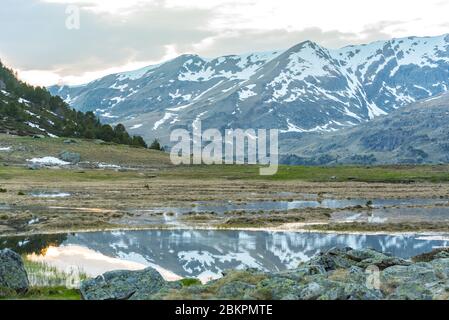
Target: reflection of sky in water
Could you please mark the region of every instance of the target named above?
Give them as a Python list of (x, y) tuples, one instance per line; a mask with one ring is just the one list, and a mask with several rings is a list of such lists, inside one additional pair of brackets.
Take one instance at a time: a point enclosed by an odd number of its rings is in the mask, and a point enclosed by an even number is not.
[(376, 208), (368, 212), (346, 211), (347, 210), (333, 213), (331, 220), (341, 222), (365, 222), (376, 223), (395, 222), (418, 221), (430, 221), (434, 222), (439, 221), (449, 221), (449, 207), (438, 206), (429, 208), (423, 207), (414, 207)]
[(43, 198), (63, 198), (70, 197), (71, 195), (70, 193), (60, 192), (34, 192), (30, 194), (32, 197)]
[(436, 247), (447, 246), (449, 241), (442, 239), (436, 239), (405, 235), (344, 235), (309, 233), (225, 231), (169, 230), (164, 231), (137, 231), (82, 233), (67, 236), (62, 245), (66, 247), (74, 246), (86, 248), (107, 257), (115, 258), (148, 266), (157, 267), (183, 277), (198, 277), (204, 280), (219, 276), (223, 270), (232, 269), (256, 268), (269, 271), (283, 270), (296, 267), (299, 262), (307, 260), (319, 251), (336, 246), (341, 247), (364, 248), (369, 247), (406, 258), (429, 251)]

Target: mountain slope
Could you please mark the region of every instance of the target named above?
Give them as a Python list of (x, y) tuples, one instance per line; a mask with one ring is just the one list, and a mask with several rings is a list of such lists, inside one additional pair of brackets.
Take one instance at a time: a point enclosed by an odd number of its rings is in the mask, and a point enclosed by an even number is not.
[(13, 71), (7, 68), (0, 62), (0, 133), (6, 133), (25, 136), (26, 135), (40, 135), (52, 137), (76, 137), (93, 139), (97, 138), (118, 143), (140, 146), (145, 146), (145, 143), (141, 137), (131, 137), (122, 125), (118, 125), (114, 128), (108, 125), (102, 125), (97, 117), (91, 112), (85, 113), (71, 109), (60, 97), (53, 96), (44, 88), (30, 86), (18, 80)]
[(367, 121), (413, 102), (445, 92), (449, 85), (449, 34), (444, 36), (419, 38), (413, 37), (376, 42), (366, 45), (351, 46), (335, 50), (329, 50), (309, 41), (301, 43), (285, 51), (221, 57), (212, 60), (193, 55), (184, 55), (160, 65), (147, 67), (136, 71), (110, 75), (83, 86), (71, 87), (50, 87), (51, 94), (59, 95), (74, 107), (83, 111), (94, 111), (104, 120), (114, 123), (123, 122), (131, 132), (144, 135), (148, 139), (160, 136), (166, 143), (169, 132), (176, 127), (191, 128), (194, 121), (202, 120), (204, 128), (279, 128), (285, 133), (331, 132)]
[(283, 158), (283, 163), (296, 164), (331, 164), (340, 163), (363, 164), (379, 164), (406, 163), (410, 164), (429, 163), (449, 163), (449, 92), (442, 95), (426, 99), (390, 113), (359, 126), (341, 130), (335, 133), (313, 134), (291, 137), (286, 141), (290, 148), (284, 147), (284, 153), (294, 154)]

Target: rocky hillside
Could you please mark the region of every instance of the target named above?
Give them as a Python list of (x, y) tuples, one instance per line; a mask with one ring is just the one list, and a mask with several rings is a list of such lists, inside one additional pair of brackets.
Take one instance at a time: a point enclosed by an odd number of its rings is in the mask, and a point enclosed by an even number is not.
[(328, 49), (308, 40), (284, 51), (227, 56), (211, 59), (207, 59), (194, 55), (184, 55), (160, 65), (152, 66), (135, 71), (110, 75), (82, 86), (49, 88), (52, 94), (59, 95), (78, 110), (95, 112), (103, 119), (112, 123), (123, 122), (132, 133), (142, 134), (148, 139), (159, 137), (166, 143), (168, 133), (175, 127), (191, 127), (195, 121), (202, 120), (204, 128), (278, 128), (287, 133), (331, 132), (356, 125), (388, 113), (408, 104), (446, 92), (449, 84), (449, 34), (437, 37), (412, 37), (387, 41), (380, 41), (365, 45), (350, 46), (339, 49)]
[(145, 143), (141, 137), (129, 135), (123, 125), (118, 125), (114, 128), (109, 125), (105, 125), (101, 124), (98, 118), (91, 112), (84, 113), (71, 108), (59, 97), (52, 96), (45, 88), (29, 86), (25, 83), (18, 80), (16, 74), (11, 70), (7, 68), (0, 61), (0, 133), (5, 133), (23, 136), (27, 136), (72, 137), (94, 139), (101, 139), (105, 141), (138, 146), (145, 146)]
[(429, 98), (392, 112), (388, 115), (377, 118), (363, 125), (333, 133), (289, 136), (291, 143), (287, 143), (291, 148), (285, 148), (283, 152), (295, 155), (284, 156), (283, 162), (293, 164), (332, 164), (341, 163), (364, 164), (377, 164), (406, 163), (410, 164), (433, 163), (449, 163), (449, 93), (434, 97)]

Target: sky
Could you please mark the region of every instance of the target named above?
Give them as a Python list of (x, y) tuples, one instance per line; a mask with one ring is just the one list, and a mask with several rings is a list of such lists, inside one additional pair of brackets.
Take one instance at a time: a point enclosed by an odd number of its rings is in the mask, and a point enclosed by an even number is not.
[(409, 36), (433, 36), (449, 33), (449, 0), (338, 0), (128, 0), (0, 0), (0, 58), (4, 63), (18, 71), (20, 78), (34, 85), (69, 84), (82, 84), (112, 73), (130, 70), (163, 62), (185, 53), (191, 53), (210, 58), (230, 54), (286, 49), (305, 40), (312, 40), (327, 48), (337, 48), (349, 45)]

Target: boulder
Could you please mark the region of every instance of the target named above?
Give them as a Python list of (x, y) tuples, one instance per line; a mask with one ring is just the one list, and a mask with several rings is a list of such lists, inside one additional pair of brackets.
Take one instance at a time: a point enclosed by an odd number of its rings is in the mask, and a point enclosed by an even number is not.
[(425, 253), (412, 257), (411, 261), (418, 262), (429, 262), (436, 259), (447, 258), (449, 258), (449, 248), (438, 248), (431, 251), (432, 252)]
[(217, 298), (222, 299), (238, 299), (244, 296), (246, 292), (255, 288), (255, 286), (244, 282), (242, 281), (234, 281), (224, 285), (220, 288), (219, 289), (217, 293), (218, 294)]
[(33, 164), (28, 164), (27, 167), (29, 170), (38, 170), (42, 168), (43, 166), (41, 164), (37, 163), (31, 163)]
[(72, 139), (67, 139), (62, 142), (65, 144), (76, 144), (77, 142), (76, 140)]
[(21, 256), (9, 249), (5, 249), (0, 251), (0, 287), (4, 289), (14, 291), (18, 293), (22, 293), (26, 292), (29, 288), (29, 282), (27, 274)]
[(167, 286), (167, 282), (162, 277), (155, 269), (150, 268), (138, 271), (114, 271), (106, 273), (93, 279), (82, 282), (80, 289), (83, 299), (88, 300), (126, 300), (131, 299), (133, 300), (148, 299), (153, 295), (158, 293), (162, 289)]
[(63, 160), (64, 161), (72, 163), (70, 164), (75, 164), (79, 163), (81, 159), (81, 155), (78, 153), (70, 152), (66, 151), (62, 151), (59, 155), (59, 159)]
[(372, 249), (365, 249), (357, 250), (349, 248), (332, 248), (327, 251), (318, 254), (311, 259), (306, 265), (313, 265), (320, 266), (327, 272), (339, 269), (348, 269), (355, 266), (365, 269), (371, 266), (375, 266), (382, 270), (395, 265), (402, 265), (406, 266), (412, 263), (400, 258), (390, 256), (376, 251)]

